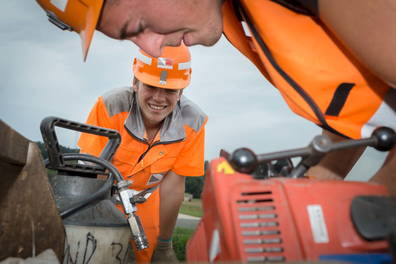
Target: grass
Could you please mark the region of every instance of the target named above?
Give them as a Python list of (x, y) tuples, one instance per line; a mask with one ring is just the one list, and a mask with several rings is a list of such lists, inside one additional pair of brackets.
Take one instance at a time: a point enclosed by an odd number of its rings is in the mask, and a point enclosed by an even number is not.
[[(173, 247), (177, 257), (179, 261), (185, 261), (185, 254), (186, 246), (188, 239), (192, 236), (195, 231), (194, 229), (190, 229), (178, 227), (176, 227), (174, 232), (173, 239)], [(202, 204), (200, 199), (194, 199), (190, 202), (183, 202), (179, 212), (183, 214), (198, 217), (202, 217), (203, 213), (202, 208)]]
[(176, 227), (174, 232), (173, 239), (173, 247), (177, 257), (179, 261), (185, 261), (185, 256), (186, 244), (188, 240), (192, 235), (195, 231), (192, 229), (188, 229), (184, 228)]
[(190, 202), (183, 202), (179, 212), (183, 214), (184, 214), (197, 217), (202, 217), (203, 213), (202, 208), (202, 204), (200, 199), (194, 199)]

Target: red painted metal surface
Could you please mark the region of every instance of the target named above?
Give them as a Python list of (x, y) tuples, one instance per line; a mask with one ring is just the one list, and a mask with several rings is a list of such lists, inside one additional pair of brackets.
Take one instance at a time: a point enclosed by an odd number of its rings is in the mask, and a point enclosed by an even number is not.
[(320, 255), (333, 254), (349, 254), (367, 252), (386, 252), (388, 245), (385, 241), (370, 242), (361, 238), (354, 228), (350, 215), (350, 207), (352, 199), (359, 195), (387, 195), (386, 189), (382, 186), (374, 184), (361, 182), (333, 181), (323, 181), (304, 179), (273, 178), (266, 180), (255, 180), (252, 176), (234, 172), (222, 157), (211, 162), (207, 175), (202, 197), (204, 210), (204, 215), (194, 235), (190, 240), (187, 246), (187, 260), (195, 262), (204, 261), (272, 262), (283, 262), (309, 260), (313, 261), (318, 260)]

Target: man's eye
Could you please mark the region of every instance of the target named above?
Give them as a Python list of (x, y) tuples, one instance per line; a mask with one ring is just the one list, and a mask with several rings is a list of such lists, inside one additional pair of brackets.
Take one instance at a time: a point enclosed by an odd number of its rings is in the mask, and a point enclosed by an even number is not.
[(144, 23), (141, 21), (140, 21), (136, 29), (133, 31), (127, 32), (129, 23), (125, 23), (125, 25), (121, 28), (120, 33), (120, 34), (119, 38), (122, 40), (129, 39), (133, 37), (135, 37), (142, 33), (145, 29)]
[(169, 94), (174, 94), (178, 93), (178, 90), (170, 89), (166, 89), (166, 92)]

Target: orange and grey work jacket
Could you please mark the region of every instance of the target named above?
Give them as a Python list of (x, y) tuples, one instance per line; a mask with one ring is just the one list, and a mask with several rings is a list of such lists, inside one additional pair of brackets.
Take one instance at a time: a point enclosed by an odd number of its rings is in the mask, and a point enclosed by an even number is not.
[[(205, 125), (208, 117), (192, 102), (183, 95), (173, 111), (165, 120), (153, 143), (150, 146), (145, 138), (145, 130), (140, 110), (135, 99), (135, 94), (130, 87), (113, 90), (100, 97), (91, 111), (88, 118), (87, 123), (94, 125), (117, 130), (121, 135), (121, 143), (113, 158), (112, 162), (118, 169), (125, 179), (132, 180), (132, 189), (141, 190), (158, 185), (162, 178), (170, 171), (182, 176), (202, 176), (204, 172), (204, 145)], [(78, 143), (82, 153), (88, 153), (98, 156), (106, 144), (107, 139), (96, 135), (82, 134)]]
[(343, 135), (352, 138), (368, 137), (376, 126), (388, 126), (396, 130), (396, 91), (373, 75), (351, 56), (328, 32), (316, 17), (303, 12), (304, 8), (291, 8), (298, 2), (305, 4), (314, 1), (302, 0), (227, 0), (223, 6), (224, 22), (224, 33), (230, 42), (254, 63), (263, 74), (280, 92), (284, 99), (292, 110), (299, 115), (334, 133)]

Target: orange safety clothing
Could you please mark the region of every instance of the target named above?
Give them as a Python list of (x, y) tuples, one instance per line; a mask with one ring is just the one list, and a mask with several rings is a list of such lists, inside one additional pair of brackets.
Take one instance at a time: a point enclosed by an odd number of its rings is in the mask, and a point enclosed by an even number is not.
[[(144, 124), (142, 118), (133, 89), (129, 87), (113, 90), (100, 97), (89, 114), (87, 124), (118, 130), (121, 136), (121, 143), (113, 157), (112, 162), (121, 173), (124, 178), (132, 182), (130, 188), (137, 190), (143, 190), (158, 185), (170, 170), (181, 176), (202, 176), (204, 172), (204, 145), (205, 125), (208, 117), (192, 102), (183, 95), (172, 113), (165, 119), (159, 132), (151, 145), (147, 142)], [(149, 249), (135, 252), (137, 262), (149, 262), (155, 246), (159, 232), (159, 192), (157, 188), (146, 202), (137, 205), (137, 213), (140, 217), (149, 242)], [(82, 134), (78, 142), (82, 153), (89, 153), (98, 157), (107, 142), (107, 138), (89, 134)]]
[(373, 75), (351, 56), (328, 32), (316, 18), (290, 10), (275, 1), (265, 0), (260, 1), (252, 0), (239, 0), (235, 1), (227, 0), (223, 6), (224, 22), (224, 33), (230, 42), (254, 63), (262, 73), (280, 92), (284, 99), (292, 110), (299, 115), (334, 133), (343, 135), (354, 139), (370, 136), (372, 131), (378, 126), (389, 126), (396, 130), (396, 117), (395, 113), (396, 105), (396, 91)]

